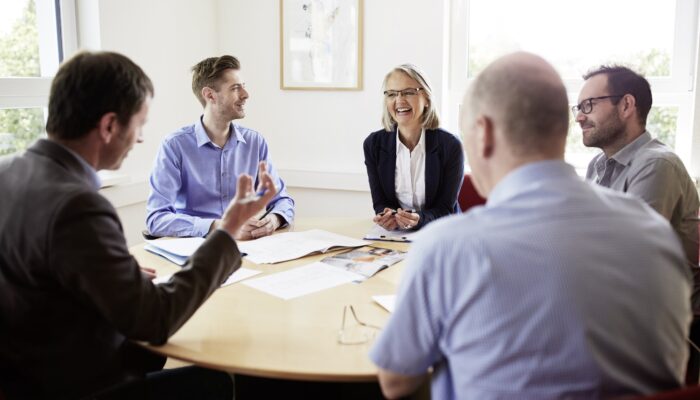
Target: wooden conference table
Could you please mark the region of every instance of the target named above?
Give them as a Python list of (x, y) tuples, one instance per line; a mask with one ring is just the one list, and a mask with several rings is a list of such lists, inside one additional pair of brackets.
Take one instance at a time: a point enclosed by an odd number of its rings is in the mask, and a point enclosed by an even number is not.
[[(360, 284), (350, 283), (289, 300), (284, 300), (238, 283), (218, 289), (181, 329), (163, 346), (144, 345), (151, 350), (166, 356), (209, 368), (258, 377), (313, 381), (353, 382), (376, 381), (376, 368), (367, 357), (374, 340), (363, 344), (347, 345), (337, 343), (344, 305), (353, 305), (360, 320), (370, 324), (384, 326), (389, 316), (388, 312), (372, 301), (371, 296), (395, 293), (404, 264), (403, 260)], [(360, 239), (372, 226), (371, 220), (345, 218), (299, 219), (295, 224), (294, 231), (318, 228)], [(242, 266), (264, 272), (251, 279), (318, 261), (331, 252), (277, 264), (254, 264), (244, 258)], [(155, 268), (159, 275), (175, 272), (179, 267), (160, 257), (145, 251), (142, 244), (132, 247), (131, 251), (142, 266)], [(409, 244), (392, 242), (367, 242), (380, 247), (407, 250)], [(346, 321), (355, 324), (349, 314)]]

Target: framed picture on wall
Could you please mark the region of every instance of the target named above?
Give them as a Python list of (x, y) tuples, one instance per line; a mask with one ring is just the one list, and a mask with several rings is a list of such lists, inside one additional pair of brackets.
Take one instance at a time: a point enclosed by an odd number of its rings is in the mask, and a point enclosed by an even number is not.
[(280, 0), (280, 23), (281, 89), (290, 90), (362, 90), (362, 22), (363, 0)]

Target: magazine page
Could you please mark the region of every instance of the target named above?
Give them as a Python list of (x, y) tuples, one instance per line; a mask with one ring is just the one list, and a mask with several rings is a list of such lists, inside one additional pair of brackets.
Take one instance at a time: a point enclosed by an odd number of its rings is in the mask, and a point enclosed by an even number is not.
[(372, 276), (381, 270), (398, 262), (404, 259), (406, 252), (402, 251), (382, 248), (371, 246), (365, 246), (322, 259), (321, 262), (338, 267), (342, 268), (350, 272), (354, 272), (363, 276), (363, 280)]

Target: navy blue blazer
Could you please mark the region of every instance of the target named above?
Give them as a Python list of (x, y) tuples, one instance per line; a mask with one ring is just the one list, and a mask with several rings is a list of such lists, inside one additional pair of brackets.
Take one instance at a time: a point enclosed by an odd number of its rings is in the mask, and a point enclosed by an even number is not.
[[(464, 158), (461, 143), (454, 135), (441, 129), (425, 130), (426, 159), (425, 164), (425, 205), (420, 212), (420, 222), (412, 229), (419, 229), (426, 224), (434, 220), (449, 214), (460, 212), (457, 201), (459, 191), (463, 180), (464, 168)], [(396, 131), (388, 132), (383, 129), (372, 133), (366, 138), (363, 145), (365, 161), (375, 214), (387, 208), (395, 209), (400, 207), (395, 191), (396, 145)]]

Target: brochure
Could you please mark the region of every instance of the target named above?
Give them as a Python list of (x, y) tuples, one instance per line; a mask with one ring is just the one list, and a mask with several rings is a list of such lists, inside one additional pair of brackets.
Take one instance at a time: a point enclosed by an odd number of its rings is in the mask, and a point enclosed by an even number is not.
[(371, 246), (365, 246), (360, 248), (351, 250), (331, 256), (325, 258), (320, 261), (323, 263), (342, 268), (349, 272), (355, 273), (361, 275), (360, 281), (364, 280), (372, 276), (381, 270), (390, 266), (404, 259), (407, 252), (402, 251), (382, 248)]

